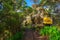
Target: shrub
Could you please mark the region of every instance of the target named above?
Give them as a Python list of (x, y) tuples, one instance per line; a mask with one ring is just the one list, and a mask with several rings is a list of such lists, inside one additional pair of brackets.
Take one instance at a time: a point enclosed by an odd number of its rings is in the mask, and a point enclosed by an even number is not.
[(17, 32), (16, 34), (7, 39), (8, 40), (22, 40), (23, 34), (23, 32)]
[(49, 40), (60, 40), (60, 33), (57, 28), (56, 26), (46, 26), (42, 29), (41, 29), (39, 34), (43, 36), (49, 35), (47, 36), (49, 36)]

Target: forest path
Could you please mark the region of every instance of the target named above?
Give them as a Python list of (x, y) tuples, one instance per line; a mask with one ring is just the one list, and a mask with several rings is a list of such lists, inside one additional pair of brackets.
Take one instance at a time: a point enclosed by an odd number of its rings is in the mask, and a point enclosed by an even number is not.
[(39, 40), (41, 39), (37, 38), (39, 36), (37, 32), (35, 32), (31, 29), (26, 29), (24, 35), (24, 39), (22, 40)]

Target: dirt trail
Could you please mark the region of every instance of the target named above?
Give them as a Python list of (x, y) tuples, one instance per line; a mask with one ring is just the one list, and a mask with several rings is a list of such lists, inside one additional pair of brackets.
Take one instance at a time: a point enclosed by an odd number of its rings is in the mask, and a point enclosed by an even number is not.
[(35, 37), (38, 37), (38, 33), (37, 33), (30, 29), (27, 29), (25, 32), (24, 36), (24, 40), (41, 40), (37, 38)]
[(25, 32), (24, 36), (24, 40), (33, 40), (33, 36), (32, 31), (31, 29), (26, 29)]

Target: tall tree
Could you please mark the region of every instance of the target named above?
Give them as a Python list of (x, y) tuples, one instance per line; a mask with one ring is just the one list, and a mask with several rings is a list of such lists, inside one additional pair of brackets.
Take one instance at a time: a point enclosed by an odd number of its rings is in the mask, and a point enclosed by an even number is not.
[[(0, 27), (3, 27), (0, 29), (4, 30), (2, 32), (5, 30), (9, 30), (12, 31), (13, 29), (13, 33), (17, 33), (16, 32), (20, 31), (21, 23), (22, 22), (24, 13), (23, 14), (24, 11), (24, 7), (26, 6), (26, 2), (23, 0), (0, 0), (1, 4), (2, 2), (2, 6), (3, 8), (1, 12), (0, 10)], [(23, 12), (16, 12), (16, 10), (22, 10)], [(22, 7), (22, 5), (23, 5), (23, 6)]]

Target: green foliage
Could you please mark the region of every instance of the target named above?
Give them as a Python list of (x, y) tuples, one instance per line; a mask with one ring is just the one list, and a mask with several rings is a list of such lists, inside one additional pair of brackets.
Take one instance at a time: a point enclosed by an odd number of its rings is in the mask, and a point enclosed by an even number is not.
[(47, 35), (57, 32), (57, 31), (56, 27), (51, 27), (53, 26), (50, 27), (48, 26), (44, 26), (43, 30), (42, 28), (40, 32), (42, 34)]
[(32, 28), (31, 24), (27, 24), (27, 25), (21, 27), (25, 29), (26, 28), (31, 29)]
[(29, 13), (30, 13), (34, 10), (30, 7), (27, 7), (28, 14)]
[(60, 40), (60, 32), (58, 30), (56, 26), (45, 26), (44, 28), (40, 30), (40, 33), (42, 36), (47, 35), (49, 36), (49, 40), (58, 40), (59, 39)]
[(22, 40), (23, 36), (23, 31), (19, 32), (18, 32), (14, 35), (7, 39), (8, 40)]
[[(11, 31), (11, 30), (13, 31), (18, 29), (20, 30), (21, 24), (22, 23), (24, 16), (26, 13), (24, 12), (24, 8), (26, 6), (26, 3), (25, 0), (0, 0), (1, 3), (2, 3), (3, 9), (2, 11), (0, 11), (0, 28), (1, 30), (0, 31), (4, 32), (2, 30), (7, 29)], [(16, 12), (17, 10), (22, 10), (22, 12)], [(23, 8), (23, 9), (20, 9)], [(24, 3), (22, 4), (22, 3)], [(23, 5), (23, 6), (22, 5)]]

